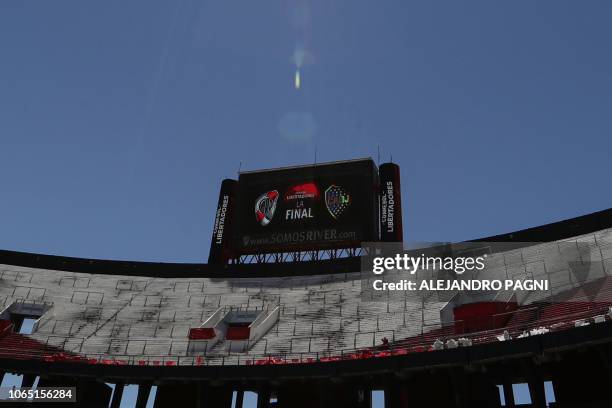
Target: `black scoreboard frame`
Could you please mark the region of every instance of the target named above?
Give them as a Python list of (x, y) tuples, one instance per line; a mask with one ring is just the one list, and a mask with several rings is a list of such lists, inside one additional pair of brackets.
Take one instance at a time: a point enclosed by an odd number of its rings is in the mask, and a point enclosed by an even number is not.
[[(303, 260), (303, 254), (312, 254), (307, 258), (319, 260), (317, 252), (324, 251), (334, 258), (339, 251), (354, 256), (364, 242), (388, 241), (398, 242), (402, 240), (401, 197), (399, 182), (399, 166), (388, 163), (381, 165), (380, 170), (370, 157), (350, 160), (241, 172), (237, 180), (223, 180), (219, 198), (209, 256), (209, 264), (235, 263), (246, 257), (262, 262), (283, 262), (288, 259)], [(383, 226), (381, 216), (381, 203), (385, 204), (385, 215), (389, 214), (389, 190), (395, 194), (397, 207), (394, 232), (383, 233), (383, 228), (390, 227), (387, 218)], [(385, 185), (393, 185), (393, 189), (382, 191), (381, 182), (384, 177)]]

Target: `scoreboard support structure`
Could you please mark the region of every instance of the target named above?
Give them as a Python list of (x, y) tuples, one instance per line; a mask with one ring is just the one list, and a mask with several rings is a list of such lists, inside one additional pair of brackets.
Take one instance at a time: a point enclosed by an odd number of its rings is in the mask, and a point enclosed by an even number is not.
[(285, 263), (311, 261), (315, 261), (331, 259), (336, 259), (348, 257), (356, 257), (364, 255), (365, 250), (361, 247), (355, 247), (353, 248), (343, 248), (293, 252), (261, 253), (255, 254), (246, 254), (242, 255), (237, 258), (231, 259), (229, 263), (234, 264), (269, 263)]

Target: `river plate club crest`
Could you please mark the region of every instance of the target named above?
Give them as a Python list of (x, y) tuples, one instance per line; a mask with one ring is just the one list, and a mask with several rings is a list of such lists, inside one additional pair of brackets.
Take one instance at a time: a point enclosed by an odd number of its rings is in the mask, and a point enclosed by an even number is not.
[(275, 212), (279, 194), (277, 190), (273, 190), (263, 194), (256, 199), (255, 206), (255, 213), (256, 219), (260, 225), (264, 226), (268, 225), (271, 221), (273, 217)]
[(351, 202), (351, 198), (347, 191), (341, 187), (334, 185), (330, 185), (325, 191), (325, 201), (326, 207), (329, 212), (334, 219), (338, 219), (339, 216), (347, 209)]

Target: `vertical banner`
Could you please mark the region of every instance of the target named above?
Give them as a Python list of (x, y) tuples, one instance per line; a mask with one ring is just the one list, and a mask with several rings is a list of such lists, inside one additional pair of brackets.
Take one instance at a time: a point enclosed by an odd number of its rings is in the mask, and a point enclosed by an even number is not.
[(232, 210), (234, 205), (237, 181), (230, 179), (224, 179), (222, 183), (216, 212), (208, 261), (209, 264), (225, 264), (233, 255), (233, 251), (231, 245), (232, 234), (231, 229)]
[(380, 230), (382, 242), (403, 242), (403, 237), (401, 200), (400, 177), (400, 171), (398, 165), (391, 163), (385, 163), (379, 166), (380, 186)]

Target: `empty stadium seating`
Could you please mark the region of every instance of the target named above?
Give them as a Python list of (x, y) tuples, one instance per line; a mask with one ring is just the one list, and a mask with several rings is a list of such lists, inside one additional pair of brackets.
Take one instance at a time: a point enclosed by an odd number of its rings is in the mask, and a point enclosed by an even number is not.
[[(471, 338), (474, 344), (496, 340), (506, 330), (513, 338), (538, 327), (560, 330), (573, 327), (573, 321), (605, 314), (612, 300), (612, 285), (608, 277), (612, 272), (612, 230), (603, 230), (595, 233), (551, 243), (541, 244), (490, 255), (489, 269), (482, 273), (494, 276), (511, 276), (516, 279), (538, 276), (549, 277), (553, 285), (548, 293), (531, 293), (516, 301), (520, 305), (485, 313), (469, 323), (459, 315), (453, 325), (441, 320), (439, 313), (445, 302), (433, 297), (415, 301), (405, 296), (372, 300), (364, 299), (362, 288), (364, 276), (361, 272), (277, 278), (169, 278), (104, 275), (0, 265), (0, 308), (4, 310), (16, 302), (47, 304), (51, 308), (39, 318), (35, 332), (18, 338), (33, 340), (29, 349), (6, 348), (24, 358), (43, 358), (62, 353), (103, 364), (165, 365), (266, 364), (322, 362), (343, 359), (365, 358), (428, 351), (436, 340)], [(200, 355), (189, 352), (189, 340), (204, 340), (215, 336), (214, 331), (199, 326), (216, 311), (273, 311), (277, 306), (279, 310), (278, 321), (261, 339), (249, 344), (245, 352), (229, 352), (223, 344), (217, 344)], [(593, 265), (588, 279), (580, 281), (564, 261), (558, 259), (559, 251), (571, 248), (576, 257), (587, 257)], [(248, 327), (228, 329), (227, 340), (245, 340)], [(385, 350), (380, 348), (384, 337), (390, 342)], [(9, 339), (14, 342), (18, 335), (12, 334)]]

